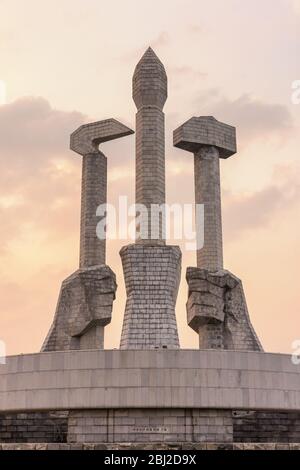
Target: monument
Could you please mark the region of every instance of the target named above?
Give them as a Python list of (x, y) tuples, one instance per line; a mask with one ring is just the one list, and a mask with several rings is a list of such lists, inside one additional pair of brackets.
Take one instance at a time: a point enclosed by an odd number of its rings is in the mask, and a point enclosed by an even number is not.
[(163, 108), (167, 98), (167, 77), (164, 66), (150, 47), (138, 63), (133, 76), (133, 98), (138, 110), (136, 117), (136, 203), (146, 209), (141, 215), (141, 223), (138, 228), (136, 244), (125, 247), (121, 250), (121, 254), (127, 294), (127, 298), (120, 349), (136, 349), (179, 348), (179, 344), (175, 312), (175, 307), (181, 272), (181, 252), (179, 246), (166, 246), (164, 236), (164, 213), (150, 211), (155, 206), (159, 208), (165, 203), (165, 129)]
[[(231, 157), (237, 152), (235, 128), (209, 116), (193, 117), (174, 131), (174, 146), (194, 154), (195, 175), (195, 204), (204, 204), (204, 247), (197, 249), (197, 267), (188, 267), (186, 275), (188, 284), (187, 323), (199, 336), (199, 350), (180, 350), (175, 313), (176, 301), (181, 272), (181, 252), (178, 246), (167, 246), (163, 206), (165, 202), (165, 130), (163, 109), (167, 98), (167, 78), (165, 67), (150, 47), (136, 66), (133, 79), (133, 98), (137, 108), (136, 123), (136, 187), (137, 221), (135, 243), (122, 248), (120, 254), (123, 267), (127, 298), (119, 350), (104, 350), (104, 328), (110, 322), (117, 286), (115, 275), (106, 263), (105, 237), (97, 237), (98, 207), (107, 203), (107, 160), (98, 147), (101, 143), (133, 134), (132, 130), (113, 119), (83, 125), (71, 135), (71, 150), (83, 156), (82, 179), (79, 270), (63, 281), (53, 322), (40, 353), (8, 357), (5, 365), (0, 366), (0, 449), (255, 449), (300, 449), (300, 367), (293, 364), (289, 355), (264, 353), (251, 323), (241, 281), (223, 267), (223, 257), (219, 159)], [(203, 230), (198, 219), (197, 230)]]
[(186, 275), (189, 289), (188, 294), (187, 310), (188, 324), (193, 330), (199, 334), (199, 347), (203, 349), (262, 350), (262, 348), (250, 321), (242, 284), (239, 279), (223, 268), (223, 252), (220, 177), (220, 158), (226, 159), (236, 153), (236, 131), (233, 127), (218, 121), (212, 116), (206, 117), (193, 117), (174, 132), (174, 146), (193, 153), (194, 157), (195, 203), (204, 205), (204, 227), (197, 227), (197, 231), (204, 229), (204, 243), (202, 248), (197, 251), (197, 268), (188, 267)]
[(55, 351), (83, 349), (104, 349), (104, 327), (110, 323), (113, 303), (117, 286), (115, 275), (106, 263), (106, 239), (97, 237), (96, 228), (98, 221), (96, 213), (99, 206), (107, 203), (107, 161), (105, 156), (98, 148), (99, 144), (132, 134), (134, 132), (114, 119), (83, 125), (71, 135), (70, 149), (83, 156), (82, 171), (81, 213), (80, 234), (80, 253), (79, 270), (70, 276), (63, 282), (53, 323), (41, 351)]

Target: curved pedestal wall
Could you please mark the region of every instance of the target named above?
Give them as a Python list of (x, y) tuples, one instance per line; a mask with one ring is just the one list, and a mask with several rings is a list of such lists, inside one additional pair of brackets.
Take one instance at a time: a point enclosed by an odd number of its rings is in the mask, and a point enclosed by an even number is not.
[[(257, 426), (254, 422), (257, 415), (262, 430), (268, 434), (267, 426), (273, 431), (264, 437), (267, 441), (274, 436), (285, 442), (300, 441), (300, 366), (294, 365), (288, 355), (247, 352), (199, 350), (89, 350), (45, 353), (8, 357), (6, 365), (0, 366), (0, 418), (9, 426), (21, 430), (17, 423), (20, 417), (25, 434), (18, 437), (23, 441), (43, 440), (43, 434), (34, 433), (34, 413), (39, 413), (39, 420), (46, 413), (67, 411), (67, 439), (69, 443), (102, 442), (233, 442), (240, 435), (242, 440), (250, 419), (254, 430), (249, 438), (255, 441)], [(49, 424), (55, 418), (47, 416)]]

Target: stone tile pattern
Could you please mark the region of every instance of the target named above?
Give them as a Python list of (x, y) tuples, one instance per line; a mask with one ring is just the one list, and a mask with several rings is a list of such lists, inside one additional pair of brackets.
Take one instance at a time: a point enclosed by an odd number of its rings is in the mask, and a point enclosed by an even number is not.
[(272, 412), (256, 411), (237, 411), (233, 412), (234, 432), (234, 440), (237, 442), (245, 442), (249, 443), (254, 442), (263, 442), (295, 443), (300, 442), (300, 412), (284, 412), (276, 411)]
[[(220, 122), (211, 116), (192, 118), (174, 131), (173, 140), (174, 146), (194, 153), (195, 203), (204, 205), (204, 247), (197, 249), (197, 268), (188, 268), (186, 276), (189, 288), (187, 307), (187, 317), (189, 326), (199, 334), (199, 349), (225, 349), (257, 351), (262, 349), (260, 343), (251, 324), (241, 281), (223, 268), (222, 226), (219, 158), (227, 158), (236, 153), (236, 131), (234, 127)], [(198, 222), (197, 231), (202, 230)]]
[(105, 205), (107, 201), (107, 160), (104, 154), (97, 147), (102, 143), (132, 134), (133, 131), (114, 119), (110, 119), (82, 125), (70, 135), (70, 149), (83, 156), (82, 172), (80, 243), (80, 255), (79, 270), (67, 278), (62, 285), (53, 323), (42, 347), (42, 351), (60, 351), (72, 349), (104, 349), (104, 328), (111, 320), (112, 306), (117, 286), (115, 275), (105, 263), (106, 259), (106, 237), (99, 238), (96, 231), (97, 225), (101, 220), (96, 214), (99, 205)]
[(68, 424), (68, 411), (50, 411), (48, 412), (16, 413), (6, 414), (0, 414), (0, 442), (3, 443), (39, 443), (54, 442), (52, 443), (67, 442)]
[(126, 287), (127, 299), (122, 331), (120, 349), (129, 349), (179, 348), (179, 344), (175, 312), (175, 307), (181, 272), (181, 252), (178, 246), (149, 246), (136, 244), (125, 247), (120, 252), (123, 268)]
[[(167, 98), (167, 77), (165, 69), (163, 65), (151, 48), (149, 48), (138, 63), (135, 70), (133, 78), (133, 98), (137, 108), (136, 123), (136, 204), (142, 204), (148, 209), (148, 230), (144, 233), (142, 223), (137, 233), (137, 239), (138, 243), (151, 244), (164, 244), (164, 239), (163, 233), (164, 223), (163, 217), (150, 214), (152, 204), (160, 206), (165, 203), (165, 126), (163, 108)], [(151, 240), (151, 227), (156, 230), (157, 236), (152, 232), (153, 237)]]
[(116, 409), (117, 410), (74, 411), (70, 412), (68, 430), (68, 443), (127, 442), (133, 443), (144, 442), (154, 443), (167, 442), (233, 442), (233, 432), (231, 411), (226, 410), (172, 409), (132, 409), (128, 410)]
[(107, 198), (107, 159), (101, 152), (84, 155), (82, 165), (82, 188), (80, 234), (80, 268), (84, 268), (92, 266), (105, 264), (106, 244), (106, 237), (100, 239), (97, 235), (96, 228), (101, 219), (96, 214), (98, 206), (102, 204), (106, 204)]
[[(224, 410), (174, 409), (121, 409), (117, 410), (97, 410), (59, 411), (0, 414), (0, 449), (33, 449), (42, 450), (43, 446), (49, 450), (73, 448), (77, 449), (90, 447), (95, 449), (176, 448), (180, 449), (199, 448), (211, 450), (217, 448), (232, 449), (267, 449), (283, 449), (300, 450), (300, 412), (292, 412), (236, 411), (232, 413)], [(223, 434), (223, 442), (219, 441)], [(81, 436), (86, 436), (86, 442)]]
[[(150, 47), (136, 66), (133, 78), (133, 98), (137, 108), (136, 125), (136, 203), (144, 205), (147, 209), (146, 235), (143, 231), (143, 223), (137, 231), (136, 244), (123, 248), (120, 253), (122, 260), (127, 296), (121, 339), (120, 348), (126, 349), (179, 348), (179, 344), (175, 312), (175, 308), (181, 271), (181, 253), (179, 247), (173, 246), (165, 246), (164, 227), (164, 217), (150, 212), (154, 205), (160, 208), (165, 202), (165, 129), (163, 108), (167, 98), (167, 76), (164, 66)], [(153, 237), (153, 227), (156, 231)]]
[(111, 320), (112, 308), (117, 286), (115, 275), (108, 266), (103, 265), (84, 269), (80, 269), (66, 279), (62, 284), (55, 315), (53, 323), (42, 347), (42, 351), (60, 351), (72, 349), (103, 349), (104, 345), (104, 328)]
[(189, 288), (188, 292), (187, 313), (187, 320), (190, 327), (199, 334), (199, 345), (200, 349), (223, 349), (253, 351), (261, 351), (262, 347), (256, 335), (250, 320), (243, 288), (242, 283), (239, 279), (229, 272), (224, 270), (214, 273), (198, 268), (188, 268), (186, 276)]
[(84, 403), (85, 408), (93, 409), (114, 408), (207, 408), (221, 409), (229, 407), (233, 410), (248, 409), (281, 410), (300, 410), (300, 369), (292, 363), (291, 354), (262, 353), (261, 351), (242, 351), (215, 349), (202, 350), (162, 349), (149, 349), (109, 350), (94, 349), (92, 350), (64, 351), (13, 356), (7, 357), (6, 362), (0, 368), (0, 410), (9, 412), (14, 410), (31, 411), (35, 409), (46, 411), (50, 409), (76, 409)]
[(220, 176), (220, 169), (219, 158), (227, 158), (236, 152), (236, 132), (235, 128), (226, 124), (217, 121), (214, 117), (208, 116), (202, 117), (193, 117), (174, 131), (173, 140), (174, 146), (188, 151), (194, 153), (195, 202), (197, 204), (204, 205), (204, 227), (199, 226), (199, 221), (196, 221), (197, 225), (197, 231), (204, 229), (204, 245), (197, 250), (197, 266), (212, 272), (223, 268), (222, 222), (221, 209)]
[(223, 252), (222, 229), (221, 203), (220, 182), (220, 172), (219, 151), (216, 147), (206, 146), (201, 148), (194, 157), (195, 194), (195, 203), (204, 205), (204, 243), (203, 248), (197, 250), (197, 266), (213, 272), (223, 268)]
[(113, 119), (91, 123), (81, 126), (71, 134), (70, 143), (70, 148), (75, 152), (83, 156), (82, 177), (81, 206), (80, 243), (80, 268), (84, 268), (97, 265), (105, 264), (105, 238), (100, 239), (97, 235), (96, 228), (101, 219), (96, 214), (98, 206), (106, 204), (107, 200), (107, 160), (104, 154), (98, 150), (99, 144), (132, 134), (133, 131), (119, 122)]
[(225, 159), (231, 156), (237, 152), (236, 137), (236, 130), (234, 127), (216, 120), (213, 116), (201, 116), (199, 117), (193, 117), (175, 130), (173, 134), (173, 143), (175, 147), (180, 148), (193, 153), (197, 153), (201, 146), (213, 146), (218, 148), (220, 157)]
[(18, 444), (14, 443), (8, 444), (0, 444), (0, 451), (22, 450), (51, 451), (64, 450), (62, 451), (73, 450), (94, 451), (113, 450), (128, 451), (137, 450), (169, 450), (173, 451), (178, 450), (189, 450), (211, 451), (220, 450), (255, 451), (259, 450), (264, 451), (279, 450), (296, 451), (300, 451), (300, 443), (228, 443), (174, 443), (170, 442), (156, 443), (147, 442), (145, 443), (102, 443), (98, 444), (92, 443), (73, 444), (61, 443), (46, 443)]
[(108, 119), (91, 123), (85, 124), (81, 126), (71, 134), (70, 141), (70, 149), (83, 156), (97, 152), (100, 144), (109, 141), (124, 137), (134, 133), (135, 132), (115, 119)]

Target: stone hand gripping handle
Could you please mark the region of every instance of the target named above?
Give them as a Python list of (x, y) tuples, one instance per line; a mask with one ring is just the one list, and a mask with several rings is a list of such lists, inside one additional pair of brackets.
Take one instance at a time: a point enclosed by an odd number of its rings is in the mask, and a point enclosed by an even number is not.
[(98, 206), (107, 202), (107, 161), (105, 155), (97, 147), (102, 143), (132, 134), (132, 130), (113, 119), (83, 125), (71, 134), (70, 146), (73, 151), (83, 156), (81, 208), (80, 253), (80, 264), (79, 269), (65, 280), (62, 284), (54, 320), (43, 346), (42, 351), (85, 349), (104, 349), (104, 328), (111, 320), (113, 303), (117, 286), (115, 273), (105, 263), (106, 240), (97, 238), (96, 228), (98, 221), (96, 213)]
[(220, 178), (220, 158), (226, 159), (235, 154), (237, 150), (236, 141), (236, 128), (218, 121), (212, 116), (192, 117), (174, 132), (174, 146), (194, 153), (195, 203), (204, 205), (204, 227), (196, 223), (196, 229), (199, 235), (201, 229), (204, 233), (204, 246), (197, 249), (197, 268), (189, 267), (186, 274), (189, 289), (187, 307), (187, 318), (189, 326), (199, 334), (199, 348), (204, 349), (228, 349), (261, 350), (261, 346), (250, 321), (242, 284), (238, 278), (224, 269), (223, 264), (222, 224)]

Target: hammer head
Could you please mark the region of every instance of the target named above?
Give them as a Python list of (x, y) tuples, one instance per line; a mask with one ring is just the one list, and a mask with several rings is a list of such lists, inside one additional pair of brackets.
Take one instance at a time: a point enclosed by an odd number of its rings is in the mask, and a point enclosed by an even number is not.
[(183, 149), (193, 153), (197, 153), (201, 147), (205, 145), (218, 147), (220, 157), (225, 159), (233, 155), (237, 152), (236, 141), (236, 128), (218, 121), (213, 116), (203, 116), (201, 117), (193, 117), (174, 131), (173, 136), (173, 144), (175, 147)]
[(86, 155), (92, 153), (98, 152), (98, 148), (99, 144), (129, 135), (135, 132), (115, 119), (109, 119), (87, 124), (81, 126), (71, 134), (70, 141), (70, 149), (81, 155)]

